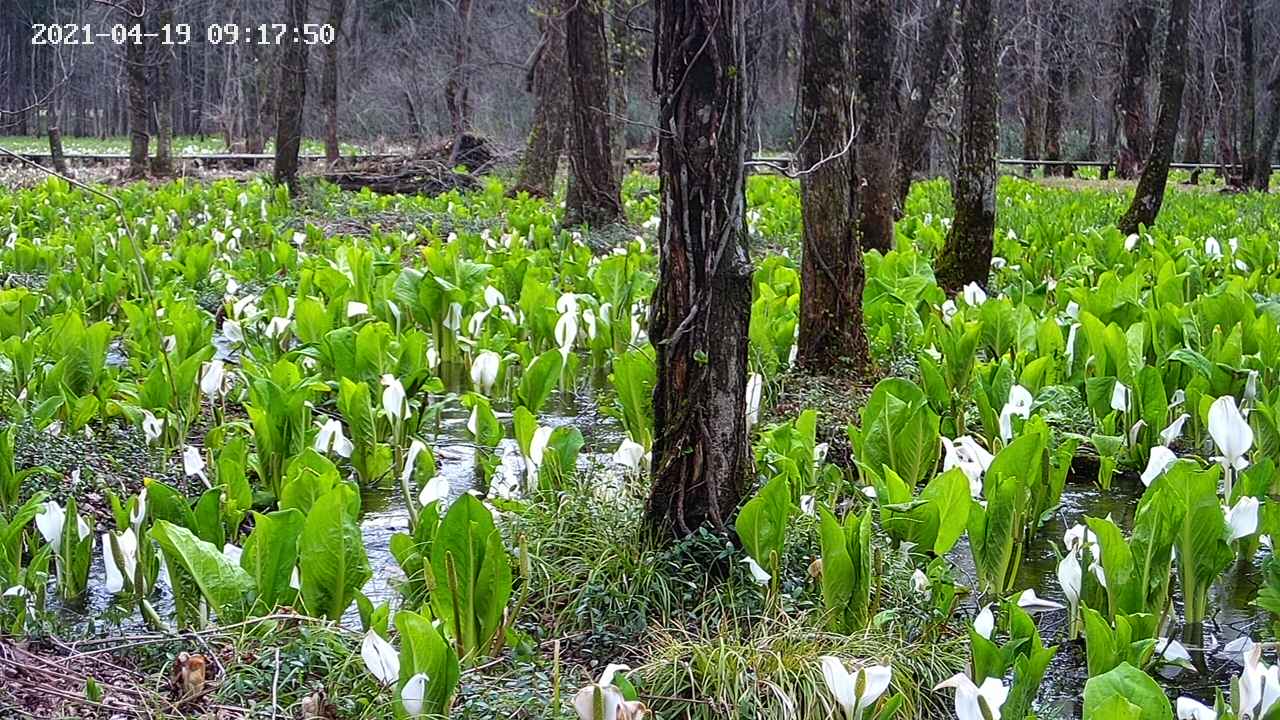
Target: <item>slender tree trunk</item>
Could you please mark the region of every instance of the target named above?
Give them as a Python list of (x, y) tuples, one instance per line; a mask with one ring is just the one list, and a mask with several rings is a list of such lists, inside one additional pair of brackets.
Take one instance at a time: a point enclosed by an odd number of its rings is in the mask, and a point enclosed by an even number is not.
[(526, 79), (526, 88), (533, 93), (535, 102), (534, 119), (513, 192), (525, 192), (537, 197), (549, 197), (553, 194), (560, 156), (565, 144), (569, 116), (568, 85), (565, 51), (564, 7), (559, 0), (544, 0), (539, 11), (539, 22), (543, 37)]
[[(300, 43), (290, 43), (283, 46), (280, 81), (280, 98), (277, 104), (277, 118), (273, 180), (277, 183), (287, 183), (292, 191), (296, 191), (304, 105), (306, 92), (307, 45)], [(291, 27), (300, 28), (307, 21), (307, 0), (286, 0), (286, 16)]]
[[(138, 42), (130, 41), (125, 46), (125, 57), (128, 92), (128, 122), (131, 141), (129, 165), (127, 175), (132, 178), (144, 177), (147, 172), (149, 148), (147, 78), (147, 46), (144, 38), (140, 38)], [(146, 6), (145, 0), (131, 0), (127, 6), (125, 23), (131, 26), (136, 24), (144, 26)]]
[[(1201, 51), (1196, 50), (1187, 90), (1188, 95), (1186, 103), (1188, 125), (1184, 139), (1182, 162), (1189, 164), (1198, 164), (1202, 162), (1206, 115), (1204, 85), (1205, 80), (1203, 55)], [(1191, 170), (1189, 183), (1197, 186), (1201, 172), (1198, 167)]]
[[(174, 117), (174, 48), (158, 42), (153, 45), (154, 54), (154, 100), (157, 134), (156, 154), (151, 163), (151, 170), (154, 175), (165, 176), (173, 173), (172, 149)], [(156, 5), (156, 33), (161, 27), (174, 25), (174, 13), (172, 0), (165, 0)]]
[(625, 21), (625, 3), (612, 0), (607, 23), (611, 73), (610, 84), (611, 161), (614, 173), (620, 188), (626, 173), (626, 159), (629, 98), (627, 84), (629, 57), (629, 30)]
[(949, 65), (946, 60), (955, 10), (955, 0), (935, 0), (936, 4), (930, 15), (919, 58), (913, 69), (912, 92), (906, 106), (907, 110), (898, 134), (897, 209), (899, 218), (904, 212), (913, 176), (922, 165), (929, 138), (926, 125), (937, 90), (945, 76)]
[(1227, 66), (1227, 59), (1224, 54), (1219, 54), (1215, 59), (1213, 74), (1214, 83), (1219, 95), (1216, 105), (1217, 126), (1215, 134), (1215, 147), (1216, 161), (1219, 165), (1221, 176), (1228, 185), (1239, 185), (1238, 161), (1234, 140), (1236, 128), (1234, 122), (1236, 97), (1231, 76)]
[(841, 366), (859, 369), (866, 364), (868, 348), (863, 325), (861, 301), (865, 278), (859, 234), (854, 224), (856, 200), (852, 182), (855, 149), (851, 140), (853, 120), (853, 96), (850, 84), (850, 7), (847, 0), (805, 0), (801, 34), (800, 105), (796, 156), (805, 173), (800, 178), (804, 235), (800, 321), (797, 360), (802, 366), (821, 373)]
[(751, 467), (745, 409), (752, 271), (745, 224), (745, 60), (742, 0), (655, 0), (656, 36), (654, 75), (659, 104), (661, 208), (659, 278), (652, 302), (651, 334), (657, 357), (657, 382), (654, 393), (655, 429), (652, 490), (646, 506), (646, 523), (660, 535), (684, 537), (706, 524), (722, 532), (743, 494)]
[(1122, 132), (1117, 161), (1117, 176), (1123, 179), (1135, 178), (1141, 170), (1140, 163), (1150, 150), (1150, 139), (1147, 124), (1146, 95), (1146, 77), (1150, 60), (1150, 48), (1156, 13), (1151, 0), (1126, 0), (1120, 19), (1119, 29), (1123, 51), (1121, 74), (1116, 94), (1116, 105), (1122, 120)]
[(566, 51), (572, 100), (570, 156), (572, 192), (566, 196), (565, 223), (570, 225), (587, 224), (594, 226), (606, 225), (621, 219), (622, 211), (618, 178), (613, 171), (612, 156), (612, 125), (609, 121), (610, 91), (609, 59), (604, 17), (598, 0), (575, 0), (566, 14)]
[(1240, 82), (1242, 89), (1239, 112), (1240, 120), (1240, 142), (1242, 169), (1242, 184), (1245, 188), (1252, 187), (1258, 170), (1257, 143), (1257, 105), (1254, 18), (1255, 14), (1255, 0), (1235, 0), (1239, 33), (1240, 69)]
[(329, 12), (327, 22), (335, 31), (334, 41), (324, 46), (324, 62), (321, 86), (321, 100), (325, 117), (325, 133), (324, 137), (326, 162), (335, 163), (340, 157), (340, 147), (338, 137), (338, 39), (342, 37), (341, 30), (346, 8), (346, 0), (330, 0)]
[[(1035, 160), (1040, 159), (1041, 135), (1040, 131), (1042, 119), (1041, 101), (1040, 94), (1042, 90), (1032, 80), (1026, 96), (1023, 101), (1022, 115), (1023, 127), (1023, 145), (1022, 154), (1024, 160)], [(1032, 163), (1023, 164), (1023, 172), (1026, 177), (1033, 177), (1036, 165)]]
[(55, 117), (48, 128), (48, 137), (50, 149), (51, 162), (54, 170), (58, 173), (65, 176), (69, 174), (63, 148), (61, 132)]
[(457, 0), (455, 7), (458, 26), (454, 38), (454, 52), (453, 63), (445, 89), (445, 101), (450, 117), (451, 128), (454, 139), (451, 155), (451, 163), (457, 161), (463, 145), (463, 137), (470, 129), (472, 106), (470, 98), (470, 55), (473, 0)]
[(1271, 167), (1280, 131), (1280, 69), (1278, 69), (1268, 88), (1270, 96), (1270, 104), (1266, 126), (1260, 138), (1258, 157), (1258, 171), (1255, 175), (1254, 182), (1254, 188), (1263, 192), (1268, 192), (1272, 171)]
[[(1045, 93), (1044, 152), (1045, 159), (1053, 163), (1057, 163), (1063, 161), (1062, 144), (1063, 118), (1066, 108), (1063, 98), (1066, 91), (1066, 79), (1061, 59), (1054, 57), (1051, 61)], [(1044, 166), (1045, 176), (1066, 176), (1066, 166), (1053, 164)]]
[(1131, 206), (1118, 223), (1119, 229), (1126, 234), (1137, 232), (1140, 226), (1150, 226), (1154, 224), (1164, 197), (1170, 165), (1174, 153), (1181, 110), (1186, 71), (1190, 0), (1170, 0), (1170, 13), (1160, 83), (1160, 105), (1152, 150), (1139, 180)]
[(896, 165), (892, 128), (884, 119), (891, 117), (893, 110), (893, 10), (891, 0), (860, 0), (855, 8), (855, 74), (863, 121), (858, 125), (856, 154), (854, 159), (856, 203), (862, 247), (888, 252), (894, 247), (895, 204), (897, 189), (893, 176)]
[(955, 216), (936, 264), (935, 274), (940, 286), (952, 293), (971, 282), (985, 287), (988, 282), (996, 216), (998, 105), (996, 85), (996, 19), (992, 0), (961, 0), (962, 28), (960, 38), (962, 61), (962, 86), (960, 144), (956, 173), (952, 183)]

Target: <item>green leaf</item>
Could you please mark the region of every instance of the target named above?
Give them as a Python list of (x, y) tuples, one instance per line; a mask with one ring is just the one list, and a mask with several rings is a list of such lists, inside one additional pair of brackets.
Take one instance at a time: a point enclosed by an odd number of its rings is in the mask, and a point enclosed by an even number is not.
[(178, 562), (180, 569), (193, 579), (205, 599), (216, 612), (222, 622), (236, 622), (244, 616), (245, 594), (253, 590), (253, 579), (217, 547), (196, 537), (191, 531), (162, 519), (157, 519), (148, 533), (158, 543), (171, 563)]
[[(429, 619), (413, 612), (403, 610), (395, 614), (395, 624), (401, 640), (400, 659), (400, 686), (417, 673), (425, 673), (429, 679), (423, 712), (428, 717), (447, 715), (460, 678), (459, 660), (457, 654), (436, 630)], [(404, 712), (397, 697), (397, 714)]]
[(517, 389), (516, 401), (534, 413), (538, 412), (558, 383), (564, 359), (556, 348), (540, 354), (526, 369)]
[(305, 516), (297, 510), (290, 509), (267, 514), (254, 513), (254, 530), (245, 542), (240, 564), (253, 578), (257, 593), (255, 608), (258, 612), (269, 612), (280, 605), (291, 604), (298, 591), (289, 585), (298, 555), (298, 539), (304, 524)]
[(299, 541), (302, 596), (308, 611), (335, 620), (339, 619), (354, 599), (359, 590), (372, 575), (356, 518), (359, 511), (359, 496), (347, 485), (338, 485), (317, 500), (306, 518)]
[(750, 500), (741, 509), (735, 523), (735, 528), (746, 551), (761, 566), (776, 576), (783, 551), (787, 521), (791, 508), (791, 497), (790, 484), (784, 476), (778, 476), (769, 482)]
[[(1168, 699), (1158, 684), (1147, 674), (1127, 663), (1123, 663), (1106, 673), (1090, 678), (1085, 685), (1083, 716), (1090, 719), (1131, 718), (1138, 720), (1171, 720), (1173, 713)], [(1103, 712), (1130, 712), (1115, 702), (1116, 697), (1139, 708), (1139, 714), (1104, 715)]]

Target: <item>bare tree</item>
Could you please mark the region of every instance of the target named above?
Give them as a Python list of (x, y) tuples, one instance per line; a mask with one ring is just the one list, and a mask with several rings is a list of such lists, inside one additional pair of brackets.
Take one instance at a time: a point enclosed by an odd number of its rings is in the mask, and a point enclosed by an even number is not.
[(1121, 12), (1118, 29), (1123, 50), (1121, 72), (1115, 98), (1117, 111), (1120, 116), (1122, 129), (1116, 167), (1117, 177), (1132, 178), (1139, 174), (1141, 160), (1150, 149), (1150, 138), (1147, 126), (1146, 95), (1146, 78), (1149, 64), (1151, 40), (1154, 29), (1156, 14), (1151, 0), (1127, 0)]
[(961, 122), (957, 165), (952, 183), (955, 215), (936, 264), (935, 274), (940, 285), (952, 293), (971, 281), (985, 287), (989, 277), (996, 213), (998, 106), (996, 87), (996, 58), (995, 19), (992, 0), (961, 0)]
[(333, 163), (340, 158), (340, 147), (338, 137), (338, 83), (339, 75), (338, 58), (339, 40), (343, 35), (341, 31), (346, 10), (346, 0), (330, 0), (327, 22), (334, 30), (334, 39), (324, 47), (324, 62), (321, 86), (321, 102), (325, 117), (325, 130), (324, 137), (326, 162)]
[[(172, 145), (174, 132), (174, 111), (173, 92), (175, 79), (173, 67), (175, 60), (173, 47), (157, 42), (152, 45), (155, 57), (152, 63), (154, 71), (154, 102), (157, 136), (156, 153), (151, 163), (151, 170), (153, 174), (162, 176), (172, 174), (173, 170), (172, 153)], [(161, 28), (174, 26), (174, 0), (160, 0), (155, 7), (155, 25), (154, 32), (161, 33)]]
[(920, 46), (922, 52), (914, 67), (910, 95), (906, 102), (906, 112), (898, 131), (897, 208), (899, 217), (904, 211), (914, 173), (921, 167), (928, 142), (926, 125), (938, 89), (945, 77), (950, 64), (946, 61), (955, 11), (956, 0), (934, 0), (934, 7), (929, 16), (927, 27)]
[(1190, 0), (1170, 0), (1169, 18), (1160, 83), (1160, 105), (1151, 154), (1144, 166), (1130, 207), (1118, 222), (1118, 226), (1123, 233), (1134, 233), (1142, 226), (1151, 226), (1155, 221), (1163, 201), (1170, 166), (1174, 152), (1181, 110), (1187, 60), (1187, 46)]
[(609, 60), (604, 17), (599, 0), (575, 0), (569, 8), (566, 17), (566, 51), (572, 99), (570, 157), (572, 176), (566, 198), (565, 223), (572, 225), (587, 223), (593, 226), (607, 225), (621, 218), (622, 211), (619, 179), (612, 168), (612, 127), (609, 112), (611, 102)]
[(646, 508), (646, 523), (662, 536), (686, 536), (705, 524), (722, 531), (743, 494), (750, 467), (745, 406), (752, 271), (745, 224), (746, 87), (742, 0), (656, 0), (656, 32), (654, 76), (659, 102), (661, 205), (659, 280), (652, 301), (651, 335), (657, 356), (657, 382), (654, 393), (655, 431), (652, 466), (653, 484)]
[(543, 0), (536, 11), (539, 25), (542, 29), (542, 38), (530, 61), (526, 79), (526, 87), (535, 97), (534, 119), (512, 192), (527, 192), (533, 196), (547, 197), (552, 196), (561, 153), (565, 144), (569, 107), (567, 69), (565, 63), (565, 43), (564, 10), (560, 0)]
[(1255, 0), (1235, 0), (1235, 9), (1239, 34), (1239, 75), (1241, 91), (1239, 114), (1240, 118), (1240, 131), (1239, 146), (1241, 151), (1242, 171), (1241, 184), (1247, 188), (1253, 186), (1258, 167), (1257, 126), (1257, 73), (1255, 57), (1256, 42), (1254, 28)]
[[(149, 149), (147, 75), (147, 45), (144, 33), (137, 33), (126, 43), (125, 60), (128, 89), (130, 155), (127, 176), (133, 178), (144, 177), (147, 173)], [(144, 25), (147, 6), (145, 0), (128, 0), (127, 4), (121, 6), (126, 16), (126, 23), (132, 25)]]
[(454, 50), (453, 62), (445, 88), (445, 100), (449, 113), (454, 142), (451, 154), (451, 162), (456, 162), (463, 147), (463, 137), (470, 129), (472, 111), (470, 73), (470, 58), (473, 0), (457, 0), (454, 6), (456, 17), (456, 29), (453, 36)]
[[(276, 183), (287, 183), (291, 190), (296, 190), (296, 186), (301, 140), (303, 111), (306, 91), (307, 45), (299, 42), (286, 44), (283, 48), (280, 77), (280, 100), (277, 106), (277, 120), (273, 177)], [(286, 15), (290, 27), (300, 29), (307, 21), (307, 0), (285, 0)]]
[(862, 319), (861, 302), (865, 276), (854, 208), (857, 204), (853, 184), (853, 93), (850, 84), (851, 9), (847, 0), (805, 0), (801, 33), (800, 108), (796, 156), (804, 170), (800, 178), (804, 232), (801, 304), (797, 358), (800, 365), (818, 372), (840, 367), (860, 368), (865, 363), (868, 350)]
[(892, 3), (888, 0), (863, 0), (855, 5), (855, 70), (861, 118), (857, 135), (855, 162), (858, 224), (862, 247), (888, 252), (894, 245), (895, 200), (897, 188), (893, 179), (896, 163), (892, 127), (882, 120), (893, 115), (893, 62), (894, 52)]

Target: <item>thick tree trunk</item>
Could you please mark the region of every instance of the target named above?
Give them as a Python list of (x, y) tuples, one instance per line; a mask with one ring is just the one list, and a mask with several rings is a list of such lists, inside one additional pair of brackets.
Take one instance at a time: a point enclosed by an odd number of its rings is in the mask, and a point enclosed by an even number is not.
[(545, 0), (539, 10), (539, 24), (544, 35), (527, 77), (527, 89), (533, 93), (535, 102), (533, 123), (512, 192), (525, 192), (537, 197), (549, 197), (553, 194), (560, 156), (565, 144), (569, 113), (567, 69), (565, 63), (565, 46), (564, 9), (559, 0)]
[(988, 281), (996, 216), (998, 105), (996, 86), (996, 61), (995, 14), (992, 0), (961, 0), (962, 27), (960, 37), (962, 61), (962, 90), (959, 158), (952, 186), (955, 216), (936, 264), (935, 274), (940, 285), (949, 292), (955, 292), (971, 281), (985, 287)]
[(865, 278), (859, 234), (854, 224), (856, 200), (852, 184), (853, 146), (850, 138), (853, 122), (853, 96), (849, 81), (850, 51), (850, 8), (847, 0), (806, 0), (801, 34), (800, 105), (796, 156), (804, 172), (800, 179), (804, 233), (803, 241), (801, 306), (797, 360), (802, 366), (821, 373), (839, 367), (861, 368), (866, 363), (868, 348), (863, 325), (861, 301)]
[(906, 115), (900, 126), (898, 138), (897, 197), (897, 209), (899, 218), (904, 212), (913, 176), (921, 166), (929, 140), (926, 125), (937, 90), (945, 76), (949, 65), (946, 60), (955, 10), (955, 0), (935, 0), (936, 4), (930, 15), (920, 54), (913, 71), (911, 96), (906, 104)]
[(1119, 229), (1126, 234), (1137, 232), (1140, 226), (1150, 226), (1154, 224), (1164, 197), (1170, 165), (1174, 153), (1181, 110), (1186, 71), (1190, 0), (1171, 0), (1169, 21), (1160, 80), (1160, 105), (1152, 150), (1138, 183), (1131, 206), (1118, 223)]
[[(855, 8), (855, 70), (861, 117), (866, 119), (858, 125), (856, 154), (854, 159), (856, 203), (862, 247), (888, 252), (894, 245), (895, 204), (897, 189), (893, 176), (896, 166), (892, 127), (886, 120), (891, 117), (893, 110), (893, 10), (891, 0), (861, 0)], [(834, 111), (843, 112), (843, 107)]]
[(455, 7), (457, 24), (454, 40), (453, 64), (445, 88), (445, 101), (450, 117), (451, 128), (454, 139), (450, 162), (456, 162), (462, 147), (463, 136), (470, 130), (472, 107), (470, 96), (470, 55), (473, 0), (457, 0)]
[(338, 38), (342, 37), (341, 30), (346, 8), (346, 0), (330, 0), (327, 22), (335, 31), (334, 41), (324, 46), (324, 62), (321, 86), (321, 101), (325, 117), (325, 127), (324, 140), (326, 162), (333, 163), (340, 158), (340, 147), (338, 137)]
[(1151, 0), (1128, 0), (1122, 11), (1118, 28), (1123, 49), (1122, 66), (1116, 93), (1116, 106), (1121, 118), (1123, 132), (1120, 137), (1117, 161), (1117, 176), (1123, 179), (1135, 178), (1141, 170), (1141, 161), (1150, 150), (1150, 138), (1147, 123), (1146, 96), (1146, 79), (1150, 58), (1150, 48), (1156, 14)]
[(745, 410), (752, 269), (745, 225), (745, 87), (742, 0), (655, 0), (656, 34), (654, 77), (659, 102), (661, 207), (659, 279), (652, 301), (651, 334), (657, 357), (657, 382), (654, 393), (655, 429), (652, 490), (646, 506), (646, 523), (660, 535), (684, 537), (706, 524), (722, 532), (743, 494), (751, 467)]
[(1213, 73), (1214, 86), (1219, 91), (1216, 106), (1217, 125), (1215, 135), (1215, 160), (1219, 164), (1221, 176), (1228, 185), (1239, 185), (1239, 158), (1237, 154), (1234, 140), (1236, 128), (1235, 122), (1235, 105), (1236, 99), (1233, 80), (1227, 66), (1227, 58), (1222, 53), (1215, 58)]
[(575, 0), (566, 13), (566, 56), (570, 74), (572, 139), (570, 143), (571, 189), (566, 198), (565, 223), (571, 225), (584, 224), (602, 226), (619, 220), (622, 215), (619, 182), (612, 165), (612, 124), (608, 121), (611, 101), (609, 60), (604, 17), (598, 0)]
[[(296, 185), (301, 141), (303, 112), (306, 92), (307, 45), (300, 43), (290, 43), (283, 46), (280, 79), (280, 97), (277, 107), (277, 119), (273, 176), (276, 183), (287, 183), (292, 191), (297, 189)], [(300, 28), (307, 20), (307, 0), (286, 0), (286, 18), (291, 27)]]
[[(1066, 91), (1066, 79), (1060, 59), (1054, 58), (1048, 74), (1048, 81), (1045, 90), (1044, 159), (1056, 163), (1063, 159), (1062, 146), (1063, 118), (1066, 108), (1063, 98)], [(1044, 166), (1044, 175), (1049, 176), (1066, 176), (1066, 166), (1052, 164)]]
[[(151, 163), (151, 170), (154, 175), (165, 176), (173, 174), (172, 147), (174, 128), (174, 48), (158, 42), (154, 44), (154, 101), (157, 135), (156, 153)], [(156, 5), (156, 19), (154, 32), (160, 33), (159, 28), (174, 25), (174, 13), (172, 0), (168, 0)]]
[(1241, 150), (1242, 172), (1242, 183), (1245, 188), (1252, 187), (1258, 170), (1257, 123), (1257, 105), (1254, 21), (1255, 13), (1254, 0), (1236, 0), (1236, 8), (1239, 33), (1240, 68), (1240, 82), (1242, 89), (1239, 112), (1240, 118), (1240, 135), (1239, 146)]
[(611, 161), (614, 173), (620, 188), (626, 173), (626, 159), (629, 98), (627, 84), (631, 40), (625, 14), (627, 3), (612, 0), (607, 23), (611, 73), (610, 84)]
[[(130, 154), (127, 176), (133, 178), (143, 177), (147, 174), (149, 148), (147, 78), (147, 47), (145, 38), (140, 38), (138, 42), (130, 41), (126, 44), (125, 58), (128, 93), (128, 121), (130, 137)], [(129, 25), (144, 25), (146, 5), (145, 0), (131, 0), (127, 6), (125, 23)]]

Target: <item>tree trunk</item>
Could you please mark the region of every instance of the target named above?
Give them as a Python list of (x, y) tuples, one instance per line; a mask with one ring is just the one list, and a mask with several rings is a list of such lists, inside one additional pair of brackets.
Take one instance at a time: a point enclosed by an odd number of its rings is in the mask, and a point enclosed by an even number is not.
[[(149, 149), (147, 79), (147, 46), (144, 37), (138, 42), (128, 41), (125, 50), (125, 60), (128, 90), (130, 147), (130, 154), (127, 176), (131, 178), (145, 177), (147, 170)], [(131, 0), (126, 7), (126, 25), (144, 25), (146, 5), (145, 0)]]
[(938, 283), (949, 292), (955, 292), (971, 281), (985, 287), (988, 281), (996, 216), (998, 105), (996, 86), (996, 45), (993, 0), (961, 0), (962, 27), (961, 31), (962, 81), (960, 144), (956, 173), (951, 185), (956, 214), (937, 261), (935, 273)]
[(445, 101), (450, 117), (451, 128), (454, 139), (451, 155), (451, 163), (456, 162), (462, 149), (463, 136), (470, 130), (472, 107), (470, 96), (470, 55), (473, 0), (457, 0), (455, 8), (458, 25), (454, 37), (454, 51), (453, 62), (445, 89)]
[(611, 103), (609, 61), (604, 18), (599, 0), (575, 0), (566, 14), (566, 51), (572, 99), (570, 157), (573, 192), (566, 196), (565, 223), (569, 225), (585, 224), (601, 226), (620, 220), (622, 214), (619, 182), (612, 165), (612, 130), (608, 111)]
[(535, 102), (533, 123), (512, 192), (526, 192), (533, 196), (548, 197), (553, 196), (560, 155), (565, 145), (569, 110), (565, 48), (564, 8), (559, 0), (545, 0), (539, 11), (539, 22), (543, 36), (526, 79), (526, 88), (533, 93)]
[[(287, 183), (291, 191), (296, 191), (306, 86), (307, 54), (307, 45), (300, 43), (284, 44), (282, 52), (280, 83), (280, 96), (277, 106), (277, 119), (273, 176), (275, 183)], [(307, 17), (307, 0), (285, 0), (287, 22), (294, 28), (301, 28)]]
[(1127, 234), (1137, 232), (1140, 226), (1150, 227), (1155, 221), (1162, 204), (1177, 137), (1185, 79), (1190, 0), (1171, 0), (1169, 20), (1160, 83), (1160, 104), (1153, 146), (1138, 183), (1131, 206), (1118, 223), (1119, 230)]
[(1238, 159), (1234, 142), (1235, 126), (1234, 122), (1235, 93), (1225, 54), (1218, 54), (1215, 59), (1213, 73), (1213, 84), (1218, 92), (1216, 107), (1217, 125), (1215, 135), (1215, 158), (1220, 167), (1221, 176), (1228, 185), (1238, 185)]
[(1254, 178), (1254, 188), (1263, 192), (1268, 192), (1272, 171), (1271, 167), (1280, 130), (1280, 69), (1278, 69), (1268, 88), (1270, 95), (1270, 104), (1266, 126), (1260, 138), (1258, 157), (1258, 170)]
[[(156, 153), (151, 164), (151, 170), (154, 175), (166, 176), (173, 174), (172, 150), (174, 115), (174, 103), (173, 99), (174, 79), (173, 65), (175, 61), (174, 48), (158, 42), (153, 47), (155, 54), (154, 63), (155, 111), (157, 135)], [(159, 28), (174, 25), (174, 14), (172, 0), (168, 0), (156, 4), (156, 20), (154, 32), (160, 33)]]
[(806, 0), (801, 34), (800, 107), (796, 157), (804, 171), (800, 178), (804, 232), (803, 240), (801, 305), (797, 359), (800, 365), (820, 373), (840, 367), (859, 369), (866, 364), (868, 348), (863, 325), (861, 300), (865, 278), (859, 234), (854, 226), (856, 199), (852, 184), (853, 148), (850, 137), (853, 123), (853, 97), (850, 85), (850, 10), (848, 0)]
[(1257, 107), (1254, 19), (1255, 13), (1254, 0), (1236, 0), (1236, 8), (1239, 33), (1240, 68), (1240, 82), (1242, 89), (1239, 112), (1240, 116), (1240, 142), (1242, 169), (1242, 184), (1245, 188), (1252, 187), (1258, 169), (1256, 117)]
[(326, 162), (335, 163), (340, 158), (340, 148), (338, 138), (338, 40), (342, 35), (341, 30), (346, 8), (346, 0), (330, 0), (329, 12), (327, 22), (334, 30), (334, 41), (324, 46), (324, 62), (321, 86), (321, 101), (325, 117), (325, 127), (324, 140)]
[[(1063, 99), (1066, 89), (1066, 78), (1059, 58), (1052, 58), (1046, 90), (1044, 133), (1044, 159), (1056, 164), (1063, 160), (1062, 145), (1062, 121), (1066, 108)], [(1066, 176), (1066, 167), (1058, 164), (1044, 165), (1044, 175), (1049, 176)]]
[(1120, 18), (1119, 29), (1123, 50), (1122, 67), (1116, 93), (1116, 105), (1122, 121), (1122, 132), (1118, 152), (1116, 173), (1119, 178), (1129, 179), (1137, 176), (1141, 170), (1140, 163), (1151, 148), (1147, 125), (1146, 96), (1146, 77), (1150, 60), (1150, 48), (1156, 13), (1151, 0), (1128, 0)]
[(657, 357), (657, 382), (654, 393), (655, 431), (652, 466), (653, 486), (646, 507), (646, 521), (659, 535), (683, 537), (706, 524), (721, 532), (742, 496), (751, 469), (745, 409), (752, 271), (745, 224), (745, 87), (742, 0), (655, 0), (656, 36), (654, 75), (659, 104), (661, 209), (659, 278), (652, 301), (651, 334)]
[(51, 162), (54, 170), (61, 175), (67, 176), (69, 174), (63, 148), (61, 132), (55, 119), (50, 125), (48, 129), (48, 137), (50, 149)]
[[(896, 163), (891, 125), (883, 120), (891, 117), (893, 110), (893, 10), (891, 0), (863, 0), (855, 5), (855, 74), (863, 122), (858, 125), (856, 154), (854, 159), (856, 203), (862, 247), (887, 253), (894, 247), (895, 203), (897, 188), (893, 177)], [(832, 111), (845, 112), (843, 106)]]
[[(1189, 86), (1186, 91), (1189, 95), (1185, 104), (1188, 116), (1188, 124), (1185, 134), (1182, 161), (1188, 164), (1198, 164), (1202, 162), (1206, 118), (1204, 84), (1205, 80), (1203, 54), (1198, 49), (1195, 53), (1195, 61), (1191, 72)], [(1188, 183), (1197, 186), (1201, 172), (1200, 168), (1193, 168)]]
[[(1042, 117), (1040, 98), (1041, 89), (1032, 80), (1027, 93), (1023, 101), (1022, 113), (1023, 129), (1023, 145), (1022, 154), (1024, 160), (1035, 160), (1040, 159), (1041, 136), (1040, 132)], [(1036, 165), (1032, 163), (1023, 164), (1023, 174), (1029, 178), (1033, 176)]]
[(611, 157), (613, 170), (620, 188), (626, 173), (626, 158), (629, 97), (627, 85), (630, 41), (629, 32), (626, 22), (626, 3), (612, 0), (607, 23), (611, 73), (610, 88)]
[(910, 96), (904, 120), (900, 125), (898, 138), (897, 197), (897, 211), (900, 218), (904, 212), (913, 176), (921, 166), (929, 139), (926, 125), (937, 90), (945, 76), (949, 65), (946, 60), (955, 9), (955, 0), (936, 0), (936, 4), (930, 16), (920, 55), (914, 66)]

